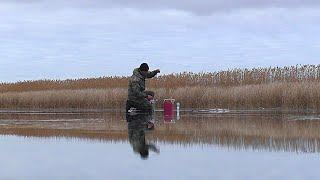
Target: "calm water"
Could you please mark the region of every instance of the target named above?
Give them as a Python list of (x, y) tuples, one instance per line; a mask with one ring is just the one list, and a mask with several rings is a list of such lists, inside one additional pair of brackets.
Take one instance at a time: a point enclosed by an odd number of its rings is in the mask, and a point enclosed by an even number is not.
[(319, 155), (320, 149), (320, 115), (314, 114), (309, 114), (270, 112), (250, 112), (215, 114), (209, 114), (185, 112), (179, 117), (163, 117), (160, 112), (154, 116), (141, 115), (125, 116), (121, 113), (38, 113), (0, 113), (0, 141), (1, 145), (0, 154), (2, 165), (0, 169), (0, 179), (176, 179), (301, 179), (319, 179), (320, 175), (319, 169), (320, 165)]

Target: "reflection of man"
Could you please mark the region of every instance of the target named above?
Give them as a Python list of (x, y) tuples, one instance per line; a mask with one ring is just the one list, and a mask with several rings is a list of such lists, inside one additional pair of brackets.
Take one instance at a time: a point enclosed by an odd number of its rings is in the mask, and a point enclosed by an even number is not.
[(154, 124), (150, 121), (151, 117), (150, 115), (144, 114), (131, 115), (127, 114), (128, 129), (128, 133), (129, 141), (132, 147), (134, 152), (140, 154), (141, 158), (143, 159), (147, 159), (149, 155), (149, 150), (153, 151), (154, 152), (159, 153), (159, 149), (153, 144), (151, 143), (147, 143), (145, 137), (145, 132), (149, 130), (153, 130), (154, 128)]
[(133, 74), (130, 79), (129, 81), (128, 94), (128, 98), (126, 110), (128, 111), (131, 107), (135, 108), (139, 110), (150, 111), (152, 110), (152, 106), (149, 101), (153, 99), (154, 95), (154, 92), (145, 90), (145, 79), (147, 78), (151, 78), (157, 75), (161, 71), (158, 69), (153, 71), (149, 71), (149, 67), (147, 63), (142, 63), (139, 68), (134, 69)]

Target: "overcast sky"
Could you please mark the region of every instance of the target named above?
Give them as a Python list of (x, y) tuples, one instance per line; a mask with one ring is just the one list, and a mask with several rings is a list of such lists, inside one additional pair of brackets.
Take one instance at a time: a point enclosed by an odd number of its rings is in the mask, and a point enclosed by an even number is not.
[(130, 75), (133, 68), (138, 66), (142, 62), (148, 62), (151, 68), (160, 68), (165, 73), (188, 71), (214, 71), (237, 67), (241, 68), (248, 67), (280, 66), (302, 64), (320, 64), (320, 0), (270, 0), (266, 1), (258, 0), (162, 0), (155, 1), (145, 0), (67, 0), (31, 0), (27, 1), (13, 0), (0, 0), (0, 82), (50, 78), (55, 79), (93, 77), (115, 75)]

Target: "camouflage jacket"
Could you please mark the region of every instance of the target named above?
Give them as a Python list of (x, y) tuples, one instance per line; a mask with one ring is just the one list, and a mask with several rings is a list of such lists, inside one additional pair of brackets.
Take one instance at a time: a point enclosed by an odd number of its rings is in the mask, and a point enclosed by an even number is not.
[(136, 68), (133, 72), (133, 74), (130, 79), (129, 81), (128, 94), (128, 98), (129, 100), (138, 101), (142, 100), (147, 97), (147, 94), (145, 90), (145, 79), (147, 78), (151, 78), (155, 76), (156, 76), (157, 72), (155, 71), (148, 72), (143, 75), (139, 69), (140, 68)]

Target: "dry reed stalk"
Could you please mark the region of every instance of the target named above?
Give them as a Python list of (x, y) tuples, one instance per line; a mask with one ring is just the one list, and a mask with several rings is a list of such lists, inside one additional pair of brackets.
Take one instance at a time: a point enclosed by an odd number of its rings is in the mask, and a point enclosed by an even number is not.
[[(319, 82), (320, 78), (320, 65), (296, 65), (298, 66), (282, 67), (283, 68), (277, 67), (245, 69), (234, 69), (209, 73), (184, 73), (164, 75), (148, 81), (148, 87), (156, 89), (160, 88), (173, 89), (184, 87), (193, 87), (197, 86), (206, 87), (225, 87), (262, 84), (277, 82)], [(70, 89), (74, 90), (79, 89), (99, 89), (122, 88), (126, 88), (128, 83), (128, 77), (102, 77), (100, 78), (74, 79), (64, 80), (49, 80), (27, 81), (12, 83), (4, 83), (0, 84), (0, 92), (19, 92), (30, 91), (53, 90), (59, 90)]]
[[(161, 107), (162, 101), (166, 98), (174, 98), (181, 103), (184, 108), (260, 108), (258, 107), (271, 108), (279, 107), (282, 108), (305, 108), (320, 109), (320, 82), (304, 82), (284, 83), (278, 82), (274, 83), (257, 85), (248, 85), (232, 87), (200, 87), (202, 86), (193, 87), (170, 89), (161, 88), (157, 89), (153, 89), (156, 93), (156, 97), (159, 101), (158, 106)], [(127, 97), (127, 88), (112, 88), (110, 89), (94, 89), (72, 90), (59, 90), (41, 91), (19, 92), (10, 92), (0, 94), (0, 108), (95, 108), (123, 108)]]
[(126, 97), (127, 89), (113, 88), (115, 89), (104, 89), (106, 90), (98, 89), (74, 90), (60, 90), (42, 91), (20, 92), (14, 92), (4, 93), (0, 94), (0, 107), (3, 108), (123, 108)]

